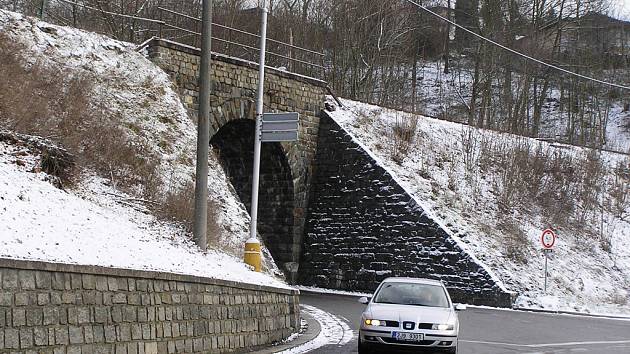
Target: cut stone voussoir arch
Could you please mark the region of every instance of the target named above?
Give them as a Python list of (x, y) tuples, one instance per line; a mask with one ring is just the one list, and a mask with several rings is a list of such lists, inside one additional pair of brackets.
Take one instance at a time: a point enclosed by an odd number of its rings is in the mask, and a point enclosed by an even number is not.
[[(281, 222), (285, 226), (282, 241), (274, 253), (274, 246), (267, 244), (280, 268), (284, 270), (290, 283), (296, 281), (301, 255), (308, 197), (308, 182), (311, 178), (313, 170), (313, 161), (317, 146), (319, 115), (325, 99), (326, 85), (323, 81), (283, 71), (268, 68), (264, 88), (264, 106), (266, 112), (296, 112), (300, 113), (299, 141), (294, 143), (279, 143), (267, 144), (262, 153), (262, 168), (268, 165), (280, 173), (281, 187), (282, 194), (268, 203), (281, 203), (277, 199), (292, 195), (291, 210), (283, 207), (274, 220)], [(231, 124), (238, 124), (250, 134), (253, 150), (253, 130), (255, 115), (255, 99), (258, 82), (258, 64), (213, 53), (211, 73), (212, 77), (210, 131), (210, 137), (224, 149), (230, 147), (221, 142), (221, 137), (215, 139), (216, 135), (230, 134), (220, 131), (226, 127), (229, 132)], [(154, 39), (147, 47), (149, 58), (169, 74), (176, 85), (185, 107), (192, 119), (196, 121), (199, 99), (198, 70), (200, 63), (200, 50), (166, 40)], [(259, 233), (265, 234), (265, 215), (259, 215), (260, 224)], [(245, 188), (235, 188), (246, 206), (250, 197), (244, 199)], [(261, 185), (269, 185), (271, 177), (261, 178)], [(253, 162), (250, 157), (249, 161), (242, 161), (243, 166), (251, 166)], [(251, 127), (244, 123), (234, 123), (242, 121), (249, 122)], [(229, 168), (224, 165), (226, 172), (230, 173)], [(261, 202), (259, 210), (265, 210)], [(283, 201), (285, 206), (290, 203)], [(278, 254), (282, 254), (278, 260)]]
[[(267, 143), (262, 145), (260, 179), (259, 183), (258, 232), (277, 264), (282, 265), (293, 262), (293, 252), (294, 208), (295, 202), (293, 176), (287, 156), (282, 146), (278, 143)], [(248, 210), (251, 208), (252, 178), (254, 148), (255, 121), (250, 119), (236, 119), (224, 124), (213, 137), (210, 142), (212, 148), (216, 151), (224, 170), (240, 199)]]

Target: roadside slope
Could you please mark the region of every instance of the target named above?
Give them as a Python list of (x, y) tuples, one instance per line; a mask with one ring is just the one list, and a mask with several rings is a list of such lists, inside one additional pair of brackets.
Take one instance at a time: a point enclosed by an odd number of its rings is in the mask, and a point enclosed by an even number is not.
[[(1, 254), (7, 257), (56, 261), (181, 272), (203, 272), (204, 276), (221, 275), (220, 264), (235, 264), (242, 257), (244, 241), (248, 238), (249, 215), (236, 195), (214, 154), (209, 155), (211, 192), (212, 226), (210, 259), (196, 251), (181, 220), (166, 215), (159, 220), (154, 216), (156, 207), (167, 205), (172, 199), (187, 205), (190, 195), (185, 194), (193, 181), (196, 138), (196, 124), (188, 116), (167, 74), (135, 50), (135, 46), (103, 36), (67, 27), (56, 26), (7, 11), (0, 11), (0, 33), (7, 41), (0, 44), (15, 49), (25, 76), (20, 80), (27, 81), (30, 75), (43, 72), (60, 82), (46, 89), (68, 102), (85, 100), (87, 109), (72, 123), (69, 135), (60, 135), (60, 127), (67, 127), (66, 112), (47, 111), (40, 115), (30, 114), (27, 105), (39, 103), (37, 96), (23, 98), (25, 116), (0, 116), (0, 127), (18, 132), (49, 137), (57, 143), (78, 140), (72, 152), (81, 163), (77, 172), (76, 185), (64, 191), (43, 189), (29, 170), (13, 171), (15, 163), (4, 161), (5, 177), (2, 192), (8, 197), (0, 201), (0, 206), (12, 212), (3, 214)], [(66, 83), (73, 79), (89, 82), (77, 97), (69, 97), (72, 87)], [(266, 250), (264, 260), (266, 272), (276, 277), (280, 273)], [(20, 193), (31, 196), (27, 199), (13, 206), (14, 200)], [(104, 217), (99, 218), (81, 213), (84, 208)], [(143, 248), (148, 239), (155, 239), (154, 248)], [(256, 282), (281, 283), (268, 277)], [(39, 241), (19, 244), (30, 236)], [(51, 244), (50, 249), (37, 244), (41, 242)], [(170, 208), (173, 213), (179, 212), (176, 204)], [(5, 145), (5, 155), (12, 156), (7, 149), (13, 148)], [(98, 160), (88, 160), (90, 155), (99, 156)], [(56, 247), (65, 243), (70, 248)]]
[[(412, 115), (345, 100), (345, 106), (329, 114), (374, 156), (421, 205), (435, 219), (449, 230), (463, 248), (489, 267), (511, 290), (520, 293), (517, 305), (547, 308), (597, 312), (629, 312), (630, 266), (630, 225), (627, 217), (630, 213), (630, 206), (624, 196), (630, 182), (627, 175), (629, 161), (626, 156), (606, 153), (599, 154), (587, 149), (552, 145), (512, 135), (474, 129), (458, 124)], [(544, 261), (539, 250), (539, 239), (542, 229), (554, 227), (561, 237), (550, 264), (550, 288), (547, 295), (543, 291), (542, 269)]]

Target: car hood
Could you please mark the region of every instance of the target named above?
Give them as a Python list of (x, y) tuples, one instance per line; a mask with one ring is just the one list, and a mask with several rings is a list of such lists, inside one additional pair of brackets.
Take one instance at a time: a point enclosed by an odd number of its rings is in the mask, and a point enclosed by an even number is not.
[(365, 310), (365, 315), (371, 319), (388, 320), (393, 320), (401, 322), (408, 321), (419, 323), (449, 323), (455, 316), (454, 311), (450, 308), (419, 306), (371, 303)]

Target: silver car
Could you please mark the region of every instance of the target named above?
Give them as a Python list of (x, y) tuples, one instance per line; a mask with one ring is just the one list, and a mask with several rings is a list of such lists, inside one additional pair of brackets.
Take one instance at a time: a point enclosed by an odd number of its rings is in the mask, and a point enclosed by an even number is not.
[(388, 353), (399, 350), (417, 352), (423, 350), (457, 353), (459, 322), (456, 311), (466, 310), (464, 305), (453, 306), (447, 290), (443, 283), (439, 281), (413, 278), (388, 278), (383, 281), (376, 290), (372, 298), (363, 297), (358, 300), (367, 306), (361, 317), (359, 335), (358, 350), (360, 354), (369, 353)]

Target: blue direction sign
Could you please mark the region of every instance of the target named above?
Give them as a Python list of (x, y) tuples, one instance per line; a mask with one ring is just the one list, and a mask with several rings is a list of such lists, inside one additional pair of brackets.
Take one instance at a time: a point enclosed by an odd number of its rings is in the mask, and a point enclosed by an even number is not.
[(288, 142), (297, 141), (298, 139), (299, 113), (265, 113), (262, 118), (261, 142)]

